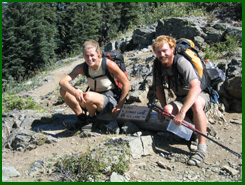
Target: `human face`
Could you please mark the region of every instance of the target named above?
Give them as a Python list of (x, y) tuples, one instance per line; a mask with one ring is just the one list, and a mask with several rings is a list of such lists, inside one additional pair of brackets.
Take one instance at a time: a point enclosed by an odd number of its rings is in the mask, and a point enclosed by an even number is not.
[(85, 60), (88, 65), (89, 66), (93, 68), (96, 68), (98, 64), (99, 60), (100, 61), (97, 51), (96, 53), (96, 48), (89, 48), (84, 51), (84, 56)]
[(156, 56), (159, 61), (164, 65), (168, 67), (170, 67), (172, 65), (173, 61), (173, 57), (174, 49), (171, 49), (168, 43), (164, 43), (163, 46), (156, 47), (155, 50)]

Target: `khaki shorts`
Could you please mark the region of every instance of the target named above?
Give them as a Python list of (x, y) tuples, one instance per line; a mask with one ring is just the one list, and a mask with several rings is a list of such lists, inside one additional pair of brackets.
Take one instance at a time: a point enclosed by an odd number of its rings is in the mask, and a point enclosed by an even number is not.
[[(202, 92), (201, 92), (198, 98), (200, 98), (204, 100), (205, 102), (204, 110), (205, 114), (211, 107), (210, 102), (210, 95), (208, 93)], [(176, 104), (179, 109), (182, 107), (186, 99), (186, 95), (185, 97), (180, 97), (176, 98), (176, 100), (172, 102), (170, 102)]]

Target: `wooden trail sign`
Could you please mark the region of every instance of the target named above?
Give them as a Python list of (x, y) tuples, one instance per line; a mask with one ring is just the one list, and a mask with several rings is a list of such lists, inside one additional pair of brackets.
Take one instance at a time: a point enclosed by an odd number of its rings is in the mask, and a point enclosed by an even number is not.
[(130, 105), (123, 105), (123, 106), (118, 117), (118, 119), (123, 120), (139, 121), (143, 122), (141, 121), (146, 121), (147, 117), (148, 118), (150, 111), (150, 109), (149, 108), (144, 106)]

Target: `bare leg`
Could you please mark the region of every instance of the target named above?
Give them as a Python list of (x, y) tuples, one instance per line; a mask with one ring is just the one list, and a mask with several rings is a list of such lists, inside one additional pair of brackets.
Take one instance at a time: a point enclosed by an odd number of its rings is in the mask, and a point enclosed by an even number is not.
[(88, 110), (89, 114), (90, 117), (94, 117), (97, 110), (98, 111), (100, 112), (102, 110), (104, 103), (104, 99), (103, 95), (100, 94), (95, 92), (88, 92), (84, 94), (84, 99), (85, 97), (86, 104), (84, 105), (87, 110)]
[[(193, 115), (193, 121), (197, 129), (198, 130), (205, 134), (207, 133), (207, 118), (205, 113), (203, 109), (205, 104), (204, 100), (200, 98), (198, 98), (198, 100), (194, 103), (192, 107)], [(206, 138), (198, 134), (199, 145), (200, 144), (206, 144)]]
[(73, 110), (76, 115), (82, 114), (83, 112), (83, 111), (79, 103), (74, 96), (67, 92), (62, 89), (60, 89), (60, 93), (64, 100), (67, 105)]

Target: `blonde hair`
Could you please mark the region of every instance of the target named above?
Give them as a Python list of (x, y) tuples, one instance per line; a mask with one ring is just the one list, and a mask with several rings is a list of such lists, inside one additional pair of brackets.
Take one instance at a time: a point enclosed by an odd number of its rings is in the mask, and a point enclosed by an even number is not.
[(155, 48), (160, 46), (160, 47), (164, 45), (166, 43), (168, 43), (171, 49), (175, 48), (176, 46), (176, 39), (172, 37), (163, 35), (159, 36), (158, 36), (152, 45), (153, 50), (155, 53)]
[(102, 52), (98, 42), (97, 42), (93, 40), (88, 40), (90, 41), (86, 41), (83, 45), (83, 55), (86, 49), (95, 48), (97, 53), (98, 53), (99, 58), (103, 57), (102, 56)]

